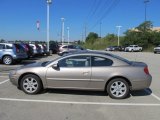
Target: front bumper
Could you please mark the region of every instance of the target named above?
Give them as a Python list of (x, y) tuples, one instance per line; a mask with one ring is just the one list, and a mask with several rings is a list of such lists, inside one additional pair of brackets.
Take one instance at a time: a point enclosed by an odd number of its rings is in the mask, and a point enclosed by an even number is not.
[(160, 49), (154, 49), (154, 52), (159, 52), (160, 54)]
[(15, 74), (13, 76), (12, 71), (9, 75), (10, 82), (14, 85), (18, 87), (19, 85), (18, 84), (18, 80), (19, 76)]

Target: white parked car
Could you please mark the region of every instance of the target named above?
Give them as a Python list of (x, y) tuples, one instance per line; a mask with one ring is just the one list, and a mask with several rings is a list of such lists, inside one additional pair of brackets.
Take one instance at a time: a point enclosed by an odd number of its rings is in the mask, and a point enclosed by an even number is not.
[(154, 53), (157, 54), (155, 53), (160, 53), (160, 45), (158, 45), (158, 46), (154, 48)]
[(138, 46), (139, 45), (131, 45), (125, 48), (126, 53), (127, 52), (131, 52), (142, 51), (143, 48)]

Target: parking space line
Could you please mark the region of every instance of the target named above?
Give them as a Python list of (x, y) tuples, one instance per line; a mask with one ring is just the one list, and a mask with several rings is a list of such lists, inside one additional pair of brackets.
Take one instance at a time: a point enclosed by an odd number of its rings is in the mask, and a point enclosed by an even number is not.
[(83, 105), (98, 105), (113, 106), (144, 106), (148, 107), (146, 106), (151, 107), (151, 106), (154, 107), (159, 107), (160, 105), (160, 104), (153, 104), (147, 103), (149, 104), (145, 103), (106, 103), (92, 102), (82, 102), (68, 101), (57, 101), (45, 100), (41, 100), (27, 99), (22, 99), (8, 98), (0, 98), (0, 101), (7, 101), (22, 102), (29, 102), (44, 103), (49, 103), (64, 104), (68, 104)]
[(9, 79), (5, 80), (1, 82), (0, 81), (0, 85), (5, 83), (9, 81)]
[(0, 76), (0, 77), (4, 78), (5, 77), (9, 77), (7, 76)]
[(0, 73), (1, 74), (7, 74), (8, 75), (10, 73)]
[(158, 100), (159, 101), (160, 101), (160, 97), (159, 97), (156, 95), (150, 92), (149, 90), (145, 89), (145, 90), (148, 94), (152, 94), (150, 95), (152, 96)]

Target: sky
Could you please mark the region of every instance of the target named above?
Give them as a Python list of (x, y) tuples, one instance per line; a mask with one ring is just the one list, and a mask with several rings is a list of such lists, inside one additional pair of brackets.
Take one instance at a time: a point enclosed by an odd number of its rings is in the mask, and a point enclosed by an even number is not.
[[(144, 21), (145, 17), (144, 0), (52, 0), (52, 4), (50, 6), (50, 39), (52, 40), (61, 41), (61, 32), (62, 24), (61, 17), (65, 18), (65, 39), (67, 42), (67, 27), (71, 28), (70, 29), (70, 39), (71, 41), (84, 39), (85, 31), (85, 25), (86, 27), (86, 33), (93, 32), (97, 32), (100, 36), (100, 22), (101, 24), (101, 36), (103, 37), (107, 35), (108, 33), (112, 33), (117, 34), (117, 30), (116, 26), (122, 26), (120, 32), (121, 36), (128, 29), (133, 28), (137, 26)], [(48, 38), (46, 36), (47, 11), (47, 7), (46, 0), (0, 0), (0, 39), (11, 40), (35, 40), (44, 41)], [(150, 0), (147, 4), (147, 20), (152, 21), (155, 27), (160, 26), (160, 13), (159, 15), (160, 7), (160, 0)], [(40, 21), (40, 30), (37, 30), (36, 25), (36, 20)]]

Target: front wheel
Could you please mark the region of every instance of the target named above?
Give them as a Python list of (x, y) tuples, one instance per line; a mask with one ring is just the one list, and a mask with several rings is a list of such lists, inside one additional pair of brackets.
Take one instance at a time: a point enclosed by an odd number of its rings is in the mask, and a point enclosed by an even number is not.
[(22, 79), (20, 85), (20, 86), (23, 91), (28, 94), (35, 94), (39, 93), (42, 89), (42, 83), (39, 77), (35, 75), (29, 74), (27, 75), (25, 75)]
[(116, 78), (116, 79), (111, 80), (107, 86), (107, 91), (110, 97), (116, 99), (123, 99), (127, 97), (129, 93), (129, 85), (128, 84), (124, 79), (120, 78)]

